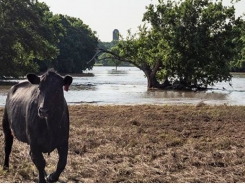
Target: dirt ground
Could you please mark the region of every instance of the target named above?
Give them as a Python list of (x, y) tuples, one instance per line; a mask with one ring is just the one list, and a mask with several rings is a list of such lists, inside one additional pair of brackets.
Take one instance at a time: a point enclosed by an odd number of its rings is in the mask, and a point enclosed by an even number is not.
[[(80, 105), (69, 106), (71, 126), (70, 131), (68, 163), (58, 182), (136, 182), (217, 182), (221, 183), (226, 182), (245, 182), (245, 107), (241, 106), (209, 106), (201, 103), (196, 106), (180, 105), (152, 105), (118, 106)], [(10, 160), (10, 171), (6, 172), (0, 168), (0, 182), (37, 182), (37, 171), (29, 156), (29, 149), (27, 145), (16, 140), (15, 139)], [(48, 174), (56, 168), (57, 152), (52, 152), (50, 156), (45, 154), (47, 165), (46, 170)], [(3, 134), (1, 129), (0, 138), (0, 163), (3, 164)], [(0, 116), (2, 117), (3, 109), (0, 109)]]

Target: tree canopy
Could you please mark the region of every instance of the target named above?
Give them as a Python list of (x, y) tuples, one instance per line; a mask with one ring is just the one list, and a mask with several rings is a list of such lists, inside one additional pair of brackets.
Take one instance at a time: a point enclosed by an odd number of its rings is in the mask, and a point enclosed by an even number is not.
[(37, 65), (31, 61), (35, 58), (42, 59), (55, 57), (57, 55), (58, 51), (54, 44), (56, 43), (55, 34), (52, 28), (52, 24), (49, 24), (50, 20), (45, 18), (48, 12), (48, 8), (45, 4), (34, 1), (24, 0), (1, 0), (0, 7), (0, 36), (0, 75), (6, 75), (17, 76), (21, 75), (27, 71), (37, 71)]
[(139, 27), (139, 32), (134, 34), (129, 33), (126, 39), (119, 41), (118, 45), (109, 52), (116, 58), (122, 60), (127, 61), (133, 64), (144, 72), (148, 80), (148, 88), (162, 88), (167, 89), (171, 88), (184, 89), (189, 89), (196, 88), (201, 89), (220, 81), (228, 81), (231, 79), (230, 70), (230, 63), (242, 50), (236, 46), (236, 39), (242, 39), (242, 25), (244, 26), (241, 17), (235, 17), (235, 11), (234, 6), (228, 7), (223, 5), (222, 0), (218, 1), (202, 0), (184, 0), (176, 1), (170, 0), (166, 1), (160, 0), (157, 5), (150, 4), (147, 8), (147, 10), (143, 17), (144, 25)]
[(88, 62), (93, 56), (95, 54), (98, 43), (98, 39), (92, 31), (87, 25), (83, 24), (82, 20), (72, 17), (60, 15), (61, 22), (66, 31), (65, 35), (62, 37), (60, 37), (60, 42), (58, 46), (60, 50), (60, 54), (58, 56), (54, 66), (58, 71), (63, 72), (76, 73), (80, 73), (84, 70), (93, 68), (94, 62)]
[(53, 67), (60, 72), (81, 72), (86, 69), (92, 67), (93, 62), (88, 64), (86, 63), (96, 51), (98, 40), (93, 31), (79, 19), (61, 15), (53, 15), (48, 6), (44, 3), (39, 2), (36, 0), (0, 0), (0, 76), (11, 76), (16, 77), (25, 75), (28, 72), (38, 72), (46, 69), (49, 67)]

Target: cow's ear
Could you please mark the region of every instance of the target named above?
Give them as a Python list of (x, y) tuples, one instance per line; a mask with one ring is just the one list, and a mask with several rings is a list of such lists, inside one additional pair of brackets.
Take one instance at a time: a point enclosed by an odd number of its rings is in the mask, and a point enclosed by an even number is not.
[(40, 82), (40, 77), (36, 76), (38, 75), (32, 74), (27, 74), (27, 78), (30, 83), (35, 84), (39, 84)]
[(73, 80), (73, 78), (71, 77), (72, 76), (66, 75), (63, 80), (63, 82), (64, 90), (67, 91), (69, 90), (69, 86), (70, 86)]

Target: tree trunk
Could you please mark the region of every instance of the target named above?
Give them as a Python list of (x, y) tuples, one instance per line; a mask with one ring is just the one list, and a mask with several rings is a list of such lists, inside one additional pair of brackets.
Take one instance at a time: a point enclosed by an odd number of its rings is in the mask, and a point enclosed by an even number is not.
[(148, 81), (147, 87), (148, 89), (161, 88), (162, 88), (162, 85), (158, 82), (156, 78), (156, 74), (160, 67), (160, 62), (157, 62), (153, 69), (151, 69), (149, 65), (145, 65), (142, 67), (141, 68), (145, 74), (147, 78), (147, 83)]
[(147, 79), (147, 88), (150, 89), (159, 88), (160, 86), (160, 85), (155, 76), (156, 75), (152, 75), (152, 73), (148, 74), (150, 73), (145, 72)]

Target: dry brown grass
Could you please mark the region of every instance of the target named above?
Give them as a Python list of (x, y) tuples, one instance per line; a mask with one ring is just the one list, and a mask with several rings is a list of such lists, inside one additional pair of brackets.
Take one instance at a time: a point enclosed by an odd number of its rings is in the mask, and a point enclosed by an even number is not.
[[(160, 106), (150, 105), (124, 106), (105, 106), (85, 105), (69, 106), (71, 120), (69, 153), (67, 166), (60, 178), (60, 182), (245, 182), (245, 107), (241, 106), (210, 106), (202, 104), (197, 106), (184, 106), (164, 105)], [(0, 169), (0, 182), (30, 182), (37, 181), (37, 171), (32, 163), (28, 154), (29, 150), (28, 146), (15, 140), (10, 160), (10, 171), (7, 172)], [(45, 155), (47, 162), (47, 172), (49, 173), (55, 169), (57, 157), (57, 153), (53, 152), (50, 156)], [(1, 149), (0, 156), (3, 163), (3, 136), (1, 130)], [(2, 108), (0, 113), (2, 117)]]

